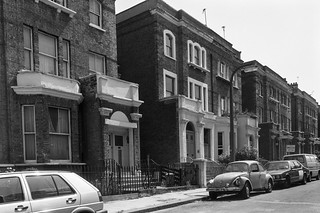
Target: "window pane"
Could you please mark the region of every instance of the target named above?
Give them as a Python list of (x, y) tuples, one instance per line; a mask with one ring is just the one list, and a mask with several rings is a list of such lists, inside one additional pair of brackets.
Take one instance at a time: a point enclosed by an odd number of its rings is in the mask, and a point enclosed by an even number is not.
[(51, 133), (50, 138), (50, 159), (57, 160), (69, 160), (69, 136), (67, 135), (52, 135)]
[(96, 71), (102, 74), (103, 74), (104, 65), (102, 64), (104, 64), (103, 61), (103, 57), (99, 56), (96, 55), (95, 60), (95, 65)]
[(36, 150), (35, 152), (36, 148), (35, 139), (35, 134), (26, 134), (25, 137), (25, 160), (36, 160)]
[(26, 27), (24, 27), (23, 35), (24, 37), (24, 47), (30, 49), (31, 49), (31, 43), (32, 45), (31, 40), (31, 29)]
[(194, 50), (194, 54), (195, 64), (199, 65), (200, 63), (200, 51), (198, 47), (195, 47)]
[(61, 195), (74, 194), (74, 190), (59, 176), (55, 175), (53, 176), (52, 176), (56, 185), (58, 190), (58, 194)]
[(201, 87), (199, 85), (195, 85), (195, 99), (200, 100), (201, 100)]
[(98, 26), (100, 26), (99, 20), (99, 16), (92, 13), (89, 14), (90, 19), (90, 23), (94, 24)]
[(35, 132), (34, 123), (34, 107), (32, 106), (25, 106), (23, 107), (24, 111), (24, 131), (27, 132)]
[(91, 71), (97, 72), (102, 74), (106, 73), (104, 71), (105, 67), (104, 69), (104, 63), (105, 59), (104, 56), (99, 55), (91, 53), (90, 55), (89, 53), (89, 67), (90, 71)]
[(31, 70), (31, 52), (28, 50), (24, 50), (24, 68), (28, 70)]
[(30, 177), (26, 177), (27, 182), (29, 186), (31, 193), (32, 199), (37, 199), (55, 196), (59, 195), (58, 194), (55, 185), (51, 176), (28, 176)]
[(171, 76), (166, 76), (166, 96), (170, 96), (174, 95), (174, 78), (170, 77)]
[(63, 41), (63, 58), (64, 60), (68, 60), (69, 58), (69, 43), (67, 41)]
[(59, 131), (58, 126), (58, 109), (56, 108), (49, 108), (49, 131), (52, 132), (57, 132)]
[(68, 110), (59, 109), (59, 125), (60, 127), (59, 132), (62, 133), (67, 133), (68, 135), (69, 131), (69, 119)]
[(39, 52), (42, 53), (46, 54), (50, 56), (55, 57), (56, 55), (56, 41), (54, 37), (49, 36), (39, 33)]
[(90, 12), (97, 13), (95, 14), (100, 14), (100, 6), (99, 2), (98, 2), (95, 0), (90, 0)]
[(56, 67), (55, 60), (56, 59), (47, 56), (41, 55), (39, 55), (40, 71), (41, 71), (45, 73), (51, 74), (55, 74)]
[[(2, 197), (3, 204), (4, 203), (8, 203), (12, 202), (23, 201), (24, 200), (24, 196), (21, 185), (20, 179), (17, 177), (11, 177), (9, 178), (1, 178), (0, 181), (0, 197)], [(1, 206), (1, 201), (0, 204)]]

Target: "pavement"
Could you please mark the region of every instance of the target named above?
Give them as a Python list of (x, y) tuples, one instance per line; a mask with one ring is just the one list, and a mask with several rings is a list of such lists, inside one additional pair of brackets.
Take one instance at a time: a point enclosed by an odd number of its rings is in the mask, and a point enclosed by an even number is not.
[(129, 197), (120, 199), (116, 200), (111, 200), (104, 196), (104, 209), (108, 210), (108, 213), (132, 213), (139, 212), (139, 213), (156, 211), (181, 205), (193, 202), (208, 197), (208, 193), (205, 188), (193, 188), (193, 189), (173, 191), (171, 192), (167, 192), (159, 194), (150, 195), (146, 195), (142, 197), (138, 196)]

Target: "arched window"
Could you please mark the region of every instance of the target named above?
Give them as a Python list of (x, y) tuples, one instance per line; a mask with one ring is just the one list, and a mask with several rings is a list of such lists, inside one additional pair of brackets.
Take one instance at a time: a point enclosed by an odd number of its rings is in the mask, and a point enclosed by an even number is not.
[(175, 54), (176, 49), (175, 42), (175, 38), (174, 34), (170, 31), (168, 30), (164, 30), (164, 54), (169, 57), (175, 59), (176, 57), (176, 52)]
[(206, 69), (207, 64), (206, 59), (206, 52), (205, 48), (201, 47), (198, 43), (195, 43), (190, 40), (188, 40), (188, 62), (203, 68)]

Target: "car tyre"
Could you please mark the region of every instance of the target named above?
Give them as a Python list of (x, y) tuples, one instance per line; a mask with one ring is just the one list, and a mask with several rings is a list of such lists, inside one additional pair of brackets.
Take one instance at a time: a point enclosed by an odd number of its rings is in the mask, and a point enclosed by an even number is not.
[(316, 180), (319, 180), (320, 178), (320, 173), (319, 171), (316, 177)]
[(269, 180), (268, 183), (267, 187), (265, 191), (267, 193), (271, 193), (273, 189), (273, 185), (271, 180)]
[(303, 177), (301, 184), (302, 183), (304, 186), (307, 182), (307, 174), (304, 174)]
[(285, 184), (285, 188), (289, 188), (291, 185), (291, 181), (289, 176), (287, 176), (286, 179)]
[(246, 182), (243, 188), (240, 193), (241, 197), (244, 199), (248, 199), (250, 196), (250, 187), (248, 183), (249, 182)]
[(311, 182), (312, 178), (312, 174), (310, 172), (308, 176), (307, 182)]
[(213, 192), (209, 192), (209, 196), (211, 199), (212, 200), (216, 200), (218, 195), (216, 194), (218, 193)]

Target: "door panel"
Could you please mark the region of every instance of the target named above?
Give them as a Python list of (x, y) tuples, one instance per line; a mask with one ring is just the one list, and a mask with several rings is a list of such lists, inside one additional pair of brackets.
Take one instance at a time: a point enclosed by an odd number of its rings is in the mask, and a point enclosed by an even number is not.
[(196, 158), (195, 151), (195, 143), (194, 132), (192, 131), (187, 131), (186, 134), (187, 150), (187, 157), (189, 157), (193, 159)]

